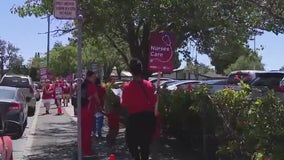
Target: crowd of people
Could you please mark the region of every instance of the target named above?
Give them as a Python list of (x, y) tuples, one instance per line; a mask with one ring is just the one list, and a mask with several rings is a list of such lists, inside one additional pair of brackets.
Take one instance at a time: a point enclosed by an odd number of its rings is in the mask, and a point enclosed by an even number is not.
[[(157, 131), (157, 119), (158, 113), (155, 112), (155, 105), (157, 101), (155, 90), (152, 83), (142, 78), (143, 67), (141, 62), (135, 59), (130, 61), (130, 70), (133, 76), (133, 80), (125, 84), (123, 88), (123, 93), (121, 99), (121, 106), (128, 111), (129, 116), (126, 126), (126, 142), (133, 159), (138, 160), (148, 160), (150, 152), (150, 145), (159, 133)], [(113, 144), (115, 143), (115, 139), (119, 131), (119, 111), (116, 109), (105, 110), (105, 102), (106, 90), (103, 86), (100, 80), (93, 71), (87, 71), (86, 77), (81, 86), (81, 113), (82, 117), (81, 121), (82, 147), (82, 153), (84, 157), (93, 157), (92, 147), (92, 136), (96, 136), (98, 138), (102, 138), (102, 129), (104, 122), (104, 117), (106, 116), (108, 120), (109, 131), (106, 138), (108, 143)], [(48, 115), (49, 113), (50, 105), (54, 103), (58, 109), (58, 114), (62, 114), (61, 107), (63, 106), (67, 107), (71, 98), (71, 103), (74, 108), (74, 115), (77, 116), (77, 83), (69, 84), (65, 81), (58, 80), (52, 83), (47, 79), (43, 87), (43, 92), (42, 101)]]

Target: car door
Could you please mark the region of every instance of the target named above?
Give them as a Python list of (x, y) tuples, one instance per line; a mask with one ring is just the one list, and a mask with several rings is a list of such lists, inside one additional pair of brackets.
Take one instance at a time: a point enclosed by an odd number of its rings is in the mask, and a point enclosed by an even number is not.
[(24, 120), (27, 118), (28, 114), (28, 107), (27, 103), (29, 102), (26, 101), (26, 97), (24, 93), (25, 89), (19, 88), (17, 92), (16, 100), (22, 104), (23, 108), (23, 113), (24, 117), (23, 115)]

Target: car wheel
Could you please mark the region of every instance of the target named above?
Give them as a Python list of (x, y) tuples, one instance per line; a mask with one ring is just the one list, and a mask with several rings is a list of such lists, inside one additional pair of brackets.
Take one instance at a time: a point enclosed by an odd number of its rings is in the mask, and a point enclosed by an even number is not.
[(18, 139), (21, 138), (24, 132), (24, 126), (23, 128), (24, 123), (23, 125), (18, 127), (17, 133), (15, 135), (11, 136), (13, 140), (14, 139)]
[(27, 119), (29, 118), (26, 118), (24, 124), (23, 125), (25, 129), (27, 125)]
[(30, 117), (34, 116), (35, 112), (35, 107), (29, 107), (28, 110), (28, 117)]

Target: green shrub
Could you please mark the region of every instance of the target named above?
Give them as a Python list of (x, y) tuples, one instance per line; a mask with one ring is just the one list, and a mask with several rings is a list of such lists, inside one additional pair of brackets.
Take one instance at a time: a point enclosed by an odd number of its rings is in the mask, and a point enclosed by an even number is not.
[(206, 137), (215, 137), (217, 141), (218, 150), (215, 154), (221, 159), (244, 159), (261, 160), (268, 156), (272, 160), (277, 160), (284, 159), (284, 106), (278, 97), (274, 92), (270, 91), (261, 97), (254, 97), (248, 85), (241, 84), (242, 89), (237, 91), (229, 88), (219, 91), (209, 96), (209, 88), (203, 86), (195, 89), (190, 93), (181, 90), (173, 91), (162, 91), (160, 94), (159, 109), (163, 119), (166, 129), (170, 131), (184, 142), (193, 143), (193, 139), (197, 139), (196, 143), (202, 144), (202, 134), (206, 134)]

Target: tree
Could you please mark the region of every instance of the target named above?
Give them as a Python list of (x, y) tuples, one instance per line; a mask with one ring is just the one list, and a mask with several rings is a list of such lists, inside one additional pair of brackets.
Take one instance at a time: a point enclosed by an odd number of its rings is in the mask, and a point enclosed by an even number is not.
[(30, 77), (34, 80), (32, 81), (39, 81), (40, 79), (40, 72), (39, 74), (40, 68), (46, 67), (46, 57), (44, 57), (46, 56), (42, 57), (41, 58), (39, 53), (35, 53), (35, 56), (28, 61), (27, 67), (28, 67), (30, 71), (29, 72)]
[(234, 43), (228, 44), (220, 44), (222, 43), (218, 44), (214, 50), (213, 54), (210, 55), (212, 65), (215, 66), (216, 72), (219, 74), (224, 74), (225, 69), (227, 69), (231, 64), (235, 63), (237, 59), (241, 56), (249, 56), (250, 53), (251, 55), (251, 49), (247, 46), (242, 45), (237, 43), (233, 44)]
[[(226, 0), (220, 0), (216, 1), (208, 0), (201, 1), (175, 0), (169, 0), (165, 1), (161, 0), (150, 1), (130, 0), (119, 1), (115, 0), (80, 0), (80, 10), (84, 17), (84, 37), (95, 37), (99, 35), (107, 36), (107, 38), (122, 57), (125, 63), (128, 63), (127, 55), (120, 47), (120, 42), (128, 44), (131, 57), (139, 58), (143, 63), (146, 71), (144, 76), (148, 76), (152, 73), (147, 72), (147, 68), (149, 53), (149, 36), (151, 31), (169, 31), (174, 32), (177, 36), (177, 47), (181, 48), (185, 46), (190, 42), (194, 42), (200, 53), (211, 55), (214, 52), (215, 46), (221, 42), (225, 44), (232, 41), (242, 45), (246, 44), (250, 36), (257, 33), (261, 30), (271, 31), (277, 34), (284, 32), (284, 5), (281, 0), (235, 0), (234, 2)], [(44, 0), (41, 2), (37, 0), (29, 0), (22, 6), (14, 7), (11, 12), (17, 13), (21, 16), (42, 16), (48, 13), (52, 13), (52, 1)], [(72, 30), (73, 26), (68, 30)]]
[(243, 55), (238, 58), (235, 63), (230, 65), (225, 71), (226, 74), (228, 74), (233, 71), (240, 70), (264, 70), (264, 64), (261, 62), (262, 58), (262, 57), (257, 54), (258, 53), (253, 52), (247, 56)]
[(198, 63), (197, 61), (188, 61), (187, 66), (185, 68), (186, 71), (190, 71), (189, 72), (194, 74), (196, 78), (197, 77), (200, 75), (198, 74), (206, 74), (210, 72), (215, 72), (215, 70), (206, 65), (202, 63)]
[(1, 62), (0, 67), (1, 75), (4, 75), (5, 73), (5, 69), (6, 69), (11, 72), (15, 72), (20, 74), (22, 71), (21, 69), (25, 68), (23, 65), (24, 60), (22, 56), (18, 55), (19, 49), (20, 48), (15, 47), (12, 43), (4, 41), (6, 40), (0, 40), (0, 60)]
[[(83, 62), (85, 67), (86, 65), (86, 68), (91, 68), (91, 66), (94, 62), (98, 64), (101, 68), (102, 66), (104, 78), (108, 79), (110, 76), (115, 66), (117, 68), (117, 70), (121, 70), (126, 69), (126, 65), (123, 62), (123, 61), (122, 57), (118, 54), (116, 49), (114, 49), (105, 37), (100, 36), (95, 38), (90, 38), (85, 41), (85, 43), (83, 55)], [(128, 52), (126, 47), (124, 51), (124, 52), (129, 54), (129, 50)]]
[(57, 46), (51, 50), (50, 55), (50, 72), (51, 72), (56, 76), (66, 76), (70, 74), (75, 73), (77, 68), (77, 52), (76, 47), (75, 47), (68, 45), (66, 46)]

